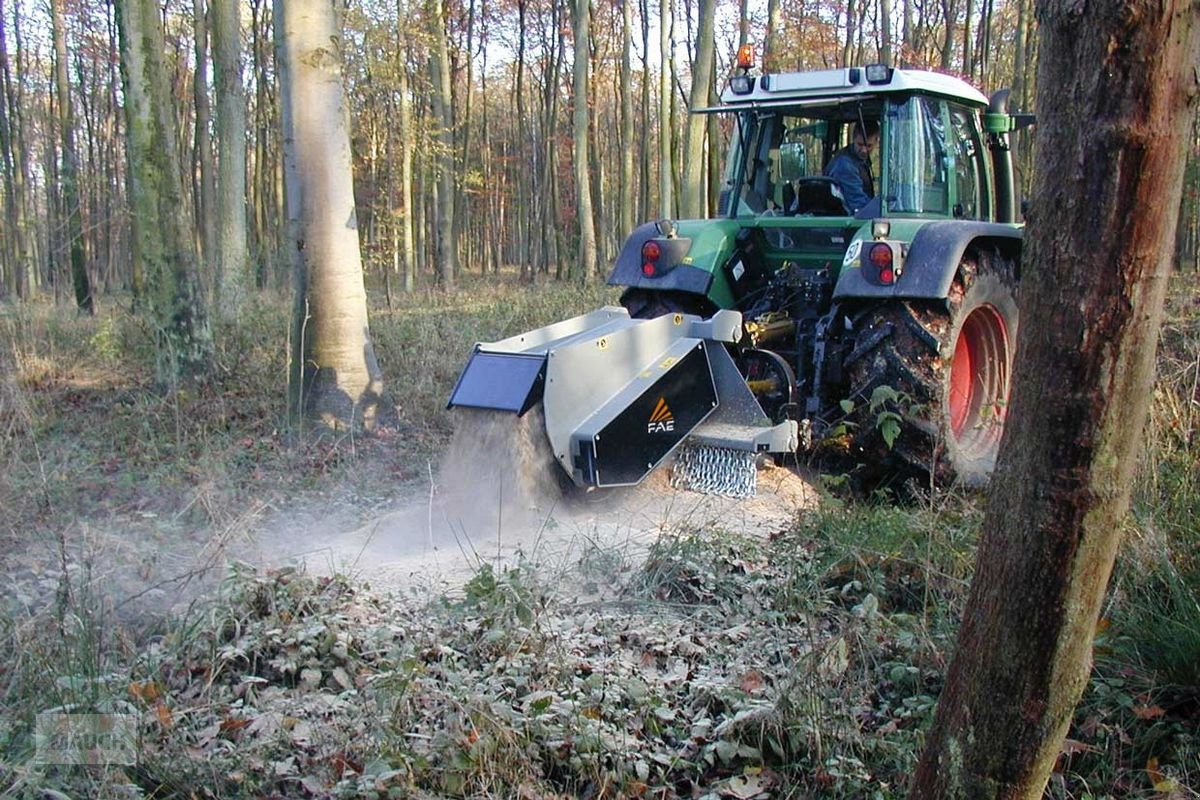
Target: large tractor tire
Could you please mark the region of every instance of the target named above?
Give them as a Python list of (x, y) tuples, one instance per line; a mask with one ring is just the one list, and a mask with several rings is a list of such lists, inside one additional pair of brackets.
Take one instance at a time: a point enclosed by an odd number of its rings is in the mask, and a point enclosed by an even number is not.
[[(965, 257), (945, 302), (900, 300), (872, 308), (858, 321), (855, 345), (846, 363), (854, 409), (856, 455), (869, 475), (929, 479), (944, 486), (953, 483), (977, 488), (986, 484), (994, 469), (1006, 412), (1018, 322), (1014, 263), (992, 252)], [(896, 392), (876, 392), (885, 385)]]

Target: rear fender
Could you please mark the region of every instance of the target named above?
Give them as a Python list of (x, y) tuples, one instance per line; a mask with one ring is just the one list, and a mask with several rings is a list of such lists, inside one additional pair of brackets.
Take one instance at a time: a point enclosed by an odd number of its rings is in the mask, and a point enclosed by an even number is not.
[(863, 240), (860, 246), (853, 246), (849, 249), (833, 294), (834, 300), (861, 298), (875, 298), (942, 299), (947, 297), (959, 265), (968, 250), (996, 249), (1019, 265), (1023, 229), (1016, 226), (998, 223), (946, 220), (926, 223), (915, 234), (906, 249), (901, 273), (893, 286), (883, 286), (870, 282), (862, 265), (870, 240)]
[[(660, 233), (657, 223), (646, 223), (636, 228), (627, 239), (607, 280), (607, 284), (660, 291), (681, 292), (703, 296), (707, 296), (713, 277), (711, 271), (684, 262), (693, 241), (687, 236), (666, 237)], [(657, 266), (657, 273), (653, 278), (643, 275), (642, 246), (651, 239), (658, 242), (663, 252)]]

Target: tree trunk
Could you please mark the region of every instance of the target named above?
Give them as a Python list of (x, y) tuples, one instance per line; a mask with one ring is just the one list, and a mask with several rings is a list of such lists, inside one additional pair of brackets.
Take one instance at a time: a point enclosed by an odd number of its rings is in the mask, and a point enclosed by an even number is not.
[(162, 20), (157, 0), (123, 0), (118, 3), (126, 107), (130, 205), (134, 224), (135, 250), (144, 267), (146, 299), (155, 319), (158, 381), (169, 388), (182, 381), (202, 378), (211, 368), (213, 345), (207, 313), (199, 282), (196, 253), (183, 197), (183, 183), (178, 173), (178, 127), (168, 74)]
[(0, 118), (0, 147), (3, 151), (5, 202), (5, 221), (13, 242), (9, 261), (11, 289), (19, 298), (30, 298), (36, 288), (34, 281), (36, 273), (28, 241), (27, 214), (28, 158), (24, 143), (23, 126), (23, 110), (18, 102), (12, 79), (6, 40), (4, 3), (0, 1), (0, 108), (4, 110)]
[(401, 165), (400, 188), (402, 212), (401, 225), (402, 237), (403, 290), (410, 293), (415, 287), (415, 249), (413, 205), (413, 143), (416, 137), (413, 127), (407, 57), (407, 41), (402, 47), (399, 41), (397, 45), (396, 66), (398, 78)]
[(947, 683), (914, 781), (913, 798), (1041, 798), (1089, 673), (1093, 635), (1116, 551), (1151, 393), (1158, 327), (1167, 283), (1175, 214), (1181, 190), (1183, 147), (1198, 89), (1195, 72), (1200, 36), (1194, 4), (1187, 0), (1102, 0), (1084, 5), (1068, 0), (1038, 0), (1038, 16), (1044, 37), (1038, 78), (1041, 163), (1035, 179), (1020, 298), (1021, 326), (1011, 403), (984, 523), (976, 570)]
[(88, 314), (95, 314), (95, 301), (86, 262), (78, 181), (78, 157), (75, 143), (73, 105), (69, 86), (63, 10), (63, 0), (51, 0), (52, 37), (55, 54), (55, 81), (59, 118), (61, 150), (61, 164), (59, 178), (64, 209), (65, 230), (63, 234), (69, 254), (70, 269), (76, 304), (79, 310)]
[(427, 9), (432, 40), (429, 58), (434, 116), (439, 149), (438, 160), (437, 211), (437, 257), (440, 283), (447, 288), (451, 287), (459, 270), (457, 241), (455, 237), (455, 196), (453, 109), (452, 103), (449, 59), (442, 0), (430, 0)]
[(622, 7), (622, 55), (619, 84), (621, 156), (619, 178), (619, 222), (618, 239), (623, 242), (633, 229), (635, 222), (635, 209), (636, 199), (634, 169), (634, 158), (638, 140), (645, 137), (634, 137), (632, 66), (632, 22), (633, 2), (623, 2)]
[(891, 0), (879, 0), (879, 29), (880, 33), (879, 62), (889, 65), (894, 65), (893, 59), (891, 37)]
[(216, 210), (215, 159), (211, 134), (212, 113), (208, 90), (208, 24), (205, 0), (193, 0), (193, 14), (196, 64), (193, 85), (193, 96), (196, 109), (194, 125), (194, 148), (198, 168), (199, 188), (195, 216), (199, 235), (200, 255), (212, 280), (211, 290), (219, 283), (219, 267), (216, 276), (210, 273), (216, 262), (217, 251), (215, 217)]
[(579, 242), (577, 256), (577, 266), (579, 279), (586, 283), (594, 277), (597, 266), (597, 251), (589, 170), (588, 104), (590, 0), (572, 0), (574, 37), (573, 90), (574, 171), (576, 194), (576, 213), (579, 230)]
[(659, 156), (658, 160), (659, 178), (659, 217), (670, 218), (674, 216), (672, 146), (673, 125), (671, 100), (673, 92), (671, 64), (673, 60), (673, 53), (671, 33), (673, 26), (673, 0), (660, 0), (660, 68), (659, 91)]
[(246, 96), (241, 74), (241, 28), (240, 3), (218, 0), (212, 4), (212, 28), (215, 85), (217, 101), (217, 136), (219, 151), (217, 182), (218, 207), (214, 207), (217, 221), (217, 253), (219, 282), (217, 286), (218, 314), (235, 319), (244, 300), (248, 279), (246, 144), (247, 111)]
[(639, 0), (642, 40), (641, 61), (641, 81), (640, 126), (642, 133), (638, 143), (640, 168), (638, 172), (638, 210), (634, 217), (639, 220), (644, 220), (651, 215), (652, 161), (650, 140), (651, 124), (651, 93), (650, 89), (651, 73), (649, 62), (650, 44), (650, 27), (649, 22), (650, 0)]
[(763, 70), (767, 72), (778, 72), (787, 68), (783, 57), (784, 53), (780, 45), (782, 40), (781, 29), (781, 7), (780, 0), (767, 0), (767, 24), (764, 41), (764, 51), (762, 60)]
[[(680, 201), (680, 214), (686, 218), (702, 218), (706, 207), (705, 156), (705, 145), (707, 122), (706, 115), (688, 113), (685, 143), (684, 145), (682, 189)], [(692, 82), (689, 99), (689, 112), (709, 105), (711, 84), (715, 67), (715, 47), (714, 28), (715, 0), (700, 0), (698, 11), (699, 16), (695, 60), (692, 69)]]
[(289, 376), (289, 404), (294, 418), (301, 417), (338, 431), (373, 427), (383, 383), (369, 331), (366, 298), (355, 211), (348, 115), (342, 80), (343, 68), (342, 37), (332, 0), (274, 0), (275, 24), (280, 51), (280, 81), (284, 126), (285, 167), (289, 221), (293, 221), (288, 244), (293, 253), (295, 271), (292, 355)]

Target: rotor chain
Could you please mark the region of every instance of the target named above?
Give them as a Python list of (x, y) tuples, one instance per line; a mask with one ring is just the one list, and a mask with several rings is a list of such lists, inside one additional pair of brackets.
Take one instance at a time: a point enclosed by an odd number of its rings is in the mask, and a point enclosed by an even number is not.
[(680, 447), (671, 475), (671, 485), (675, 488), (736, 498), (748, 498), (756, 495), (757, 474), (755, 453), (736, 449), (699, 445)]

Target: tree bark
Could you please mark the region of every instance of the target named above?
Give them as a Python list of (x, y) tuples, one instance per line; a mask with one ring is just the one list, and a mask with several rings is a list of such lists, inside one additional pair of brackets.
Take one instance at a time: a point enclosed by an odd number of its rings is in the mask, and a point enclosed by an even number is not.
[(195, 215), (199, 236), (201, 258), (208, 268), (207, 273), (213, 279), (211, 289), (219, 285), (219, 267), (216, 276), (209, 272), (216, 263), (217, 241), (215, 218), (216, 210), (216, 164), (211, 135), (212, 112), (208, 91), (208, 30), (209, 26), (206, 0), (193, 0), (193, 14), (196, 63), (193, 84), (193, 96), (196, 109), (194, 127), (194, 147), (198, 169), (199, 189)]
[(284, 144), (290, 242), (295, 270), (292, 358), (289, 373), (289, 404), (293, 414), (338, 431), (373, 427), (383, 383), (369, 331), (365, 290), (355, 210), (348, 114), (342, 80), (343, 70), (342, 38), (332, 0), (274, 0), (276, 37), (280, 45), (280, 82), (284, 116)]
[(1089, 673), (1093, 635), (1117, 547), (1151, 391), (1158, 328), (1166, 288), (1175, 214), (1181, 191), (1183, 146), (1197, 96), (1200, 27), (1192, 0), (1101, 0), (1083, 5), (1067, 0), (1039, 0), (1037, 7), (1043, 42), (1038, 78), (1041, 165), (1035, 178), (1020, 297), (1021, 326), (1008, 419), (990, 494), (974, 578), (947, 683), (915, 779), (912, 798), (1041, 798)]
[(589, 62), (590, 0), (572, 0), (572, 14), (574, 26), (573, 101), (574, 172), (576, 193), (576, 214), (579, 232), (579, 241), (577, 255), (577, 267), (579, 279), (586, 283), (593, 279), (597, 268), (597, 249), (589, 169), (589, 140), (588, 131), (589, 119), (588, 98)]
[(218, 153), (216, 224), (218, 276), (216, 291), (218, 313), (229, 318), (236, 318), (243, 303), (248, 281), (247, 202), (247, 143), (246, 139), (247, 117), (246, 94), (241, 75), (241, 29), (240, 2), (218, 0), (212, 3), (212, 31), (215, 86), (217, 101), (217, 129)]
[(429, 59), (432, 88), (432, 99), (439, 151), (438, 158), (437, 211), (437, 253), (439, 278), (443, 286), (451, 287), (459, 270), (457, 241), (455, 237), (455, 207), (454, 128), (449, 59), (443, 16), (444, 9), (442, 0), (429, 0), (427, 11), (432, 41)]
[(673, 124), (672, 113), (672, 77), (673, 49), (671, 45), (671, 33), (673, 25), (673, 0), (660, 0), (660, 43), (659, 110), (659, 149), (658, 156), (659, 184), (659, 216), (665, 218), (674, 217), (672, 147)]
[(402, 212), (401, 226), (402, 236), (402, 250), (401, 259), (403, 271), (402, 285), (405, 292), (414, 291), (416, 266), (415, 251), (413, 193), (413, 143), (416, 138), (412, 119), (410, 89), (408, 74), (407, 41), (397, 42), (396, 66), (398, 79), (401, 164), (400, 188)]
[(169, 83), (161, 15), (157, 0), (122, 0), (117, 4), (121, 37), (121, 51), (126, 105), (129, 192), (135, 235), (135, 259), (140, 259), (145, 271), (145, 298), (155, 321), (158, 382), (172, 388), (182, 381), (200, 379), (210, 371), (213, 354), (211, 330), (198, 276), (197, 256), (184, 201), (183, 182), (178, 173), (178, 123)]
[[(686, 218), (699, 218), (704, 216), (706, 204), (705, 160), (704, 156), (707, 122), (706, 115), (688, 113), (683, 159), (682, 195), (680, 199), (680, 214)], [(689, 99), (690, 111), (709, 105), (711, 83), (715, 66), (715, 45), (714, 30), (715, 0), (700, 0), (698, 11), (699, 17), (695, 59), (692, 69), (692, 82)]]
[(636, 140), (643, 137), (634, 137), (632, 58), (632, 24), (633, 2), (623, 2), (622, 7), (622, 31), (621, 35), (622, 51), (619, 85), (620, 119), (619, 123), (622, 143), (619, 179), (619, 222), (618, 239), (623, 242), (633, 229), (634, 223), (636, 199), (634, 169), (634, 158), (637, 147)]

